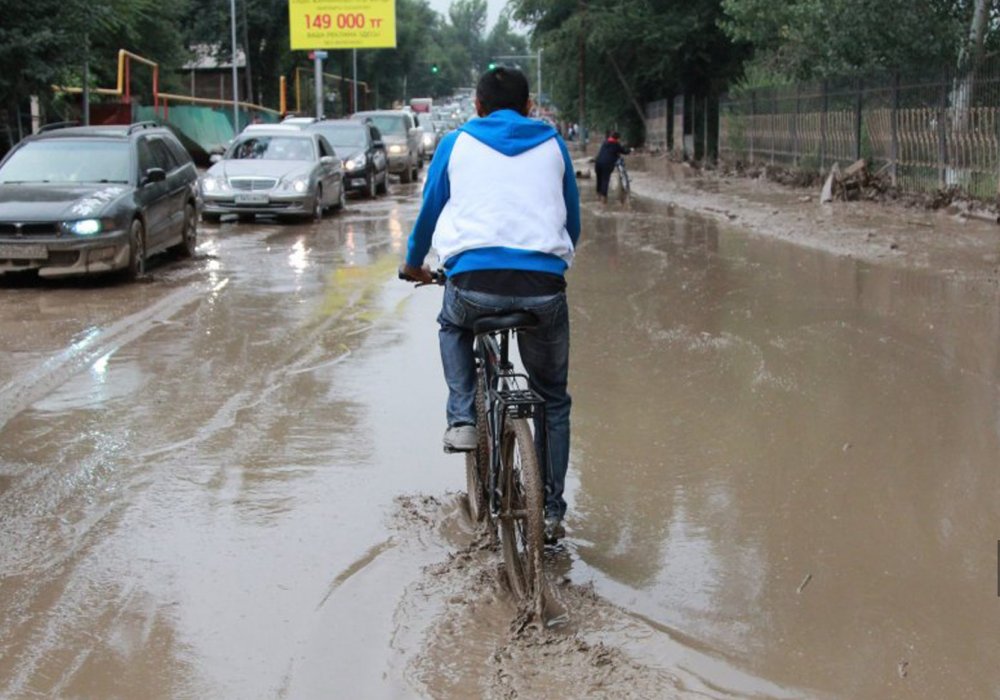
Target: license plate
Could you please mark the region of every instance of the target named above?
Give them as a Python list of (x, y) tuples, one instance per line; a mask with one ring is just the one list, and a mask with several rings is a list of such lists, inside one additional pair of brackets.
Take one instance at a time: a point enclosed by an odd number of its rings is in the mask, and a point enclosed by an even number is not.
[(47, 247), (40, 245), (6, 244), (0, 244), (0, 258), (11, 259), (44, 259), (48, 257)]
[(269, 204), (269, 197), (267, 193), (235, 193), (235, 203), (240, 204)]

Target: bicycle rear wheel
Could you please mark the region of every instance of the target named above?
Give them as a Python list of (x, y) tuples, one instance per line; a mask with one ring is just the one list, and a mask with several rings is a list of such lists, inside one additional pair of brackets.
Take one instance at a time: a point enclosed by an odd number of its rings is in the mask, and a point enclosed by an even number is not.
[(477, 375), (476, 402), (477, 424), (477, 446), (475, 450), (466, 453), (466, 467), (467, 489), (466, 493), (468, 509), (473, 522), (481, 522), (486, 516), (488, 511), (487, 490), (489, 465), (490, 463), (488, 426), (486, 412), (486, 392), (484, 375), (481, 370)]
[(531, 432), (526, 419), (513, 419), (508, 422), (501, 444), (500, 504), (500, 538), (508, 578), (513, 592), (519, 600), (532, 602), (539, 613), (541, 606), (543, 534), (543, 483)]

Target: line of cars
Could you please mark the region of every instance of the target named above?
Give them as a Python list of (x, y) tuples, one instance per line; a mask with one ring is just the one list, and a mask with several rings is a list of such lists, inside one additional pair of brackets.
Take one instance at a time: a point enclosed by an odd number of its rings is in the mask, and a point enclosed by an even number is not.
[(275, 125), (255, 124), (247, 126), (222, 155), (214, 157), (215, 162), (203, 178), (204, 219), (217, 222), (224, 213), (246, 218), (261, 214), (320, 219), (328, 206), (341, 209), (346, 191), (360, 191), (372, 198), (389, 191), (389, 173), (398, 175), (403, 183), (414, 182), (423, 163), (425, 150), (421, 130), (413, 114), (395, 109), (357, 112), (348, 119), (328, 120), (294, 117)]
[(168, 250), (187, 258), (195, 253), (199, 212), (208, 221), (217, 221), (225, 214), (236, 214), (241, 220), (265, 213), (283, 218), (319, 219), (328, 208), (343, 209), (348, 191), (358, 190), (370, 197), (389, 193), (389, 173), (399, 174), (402, 182), (413, 182), (420, 167), (419, 134), (409, 114), (397, 111), (359, 113), (349, 120), (298, 120), (278, 125), (252, 125), (241, 133), (201, 179), (191, 158), (172, 131), (151, 121), (119, 126), (79, 126), (55, 125), (21, 141), (0, 163), (0, 274), (33, 271), (44, 278), (115, 272), (132, 281), (142, 274), (147, 257)]

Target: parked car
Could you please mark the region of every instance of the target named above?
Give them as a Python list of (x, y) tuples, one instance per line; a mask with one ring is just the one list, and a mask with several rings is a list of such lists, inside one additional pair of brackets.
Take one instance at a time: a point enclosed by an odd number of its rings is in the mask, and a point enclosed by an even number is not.
[(331, 145), (342, 162), (344, 171), (344, 184), (348, 191), (361, 190), (370, 198), (387, 193), (389, 180), (388, 159), (385, 145), (377, 128), (372, 123), (366, 122), (360, 123), (350, 120), (322, 120), (312, 124), (306, 129), (322, 134)]
[(70, 127), (40, 132), (19, 142), (0, 163), (0, 273), (34, 270), (43, 278), (120, 271), (130, 280), (143, 273), (146, 257), (170, 248), (185, 257), (195, 254), (199, 201), (196, 170), (191, 158), (171, 131), (150, 121), (126, 126)]
[(213, 156), (215, 162), (201, 180), (201, 191), (204, 202), (203, 217), (208, 221), (218, 221), (223, 214), (236, 214), (244, 219), (263, 214), (319, 220), (328, 207), (342, 209), (346, 199), (340, 160), (324, 137), (318, 133), (287, 128), (258, 129), (238, 135), (222, 157)]
[(418, 169), (422, 169), (425, 160), (429, 160), (431, 154), (428, 153), (428, 134), (429, 126), (427, 129), (421, 122), (420, 115), (411, 108), (404, 107), (403, 109), (413, 116), (414, 125), (414, 129), (418, 146)]
[(377, 110), (354, 113), (351, 118), (360, 121), (369, 121), (379, 130), (388, 152), (390, 173), (399, 175), (402, 183), (409, 183), (417, 178), (418, 170), (421, 166), (419, 134), (412, 114), (399, 110)]
[(430, 120), (425, 119), (424, 128), (423, 140), (425, 156), (428, 161), (432, 159), (433, 155), (440, 140), (446, 132), (443, 128), (439, 128), (438, 124)]

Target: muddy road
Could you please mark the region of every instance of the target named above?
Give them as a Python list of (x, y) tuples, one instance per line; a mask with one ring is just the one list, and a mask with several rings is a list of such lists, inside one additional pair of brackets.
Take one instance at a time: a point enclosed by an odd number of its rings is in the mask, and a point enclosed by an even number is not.
[(980, 279), (866, 263), (730, 230), (677, 208), (641, 201), (629, 212), (598, 207), (586, 192), (583, 238), (571, 277), (573, 430), (567, 542), (547, 555), (550, 580), (571, 619), (553, 631), (523, 624), (502, 579), (499, 556), (472, 527), (460, 506), (463, 460), (440, 452), (444, 397), (434, 326), (441, 290), (409, 288), (394, 278), (418, 204), (418, 186), (397, 185), (388, 199), (350, 201), (348, 210), (314, 225), (234, 224), (204, 226), (194, 262), (157, 261), (143, 284), (3, 282), (0, 297), (0, 698), (629, 698), (1000, 698), (997, 543), (1000, 533), (1000, 292)]

